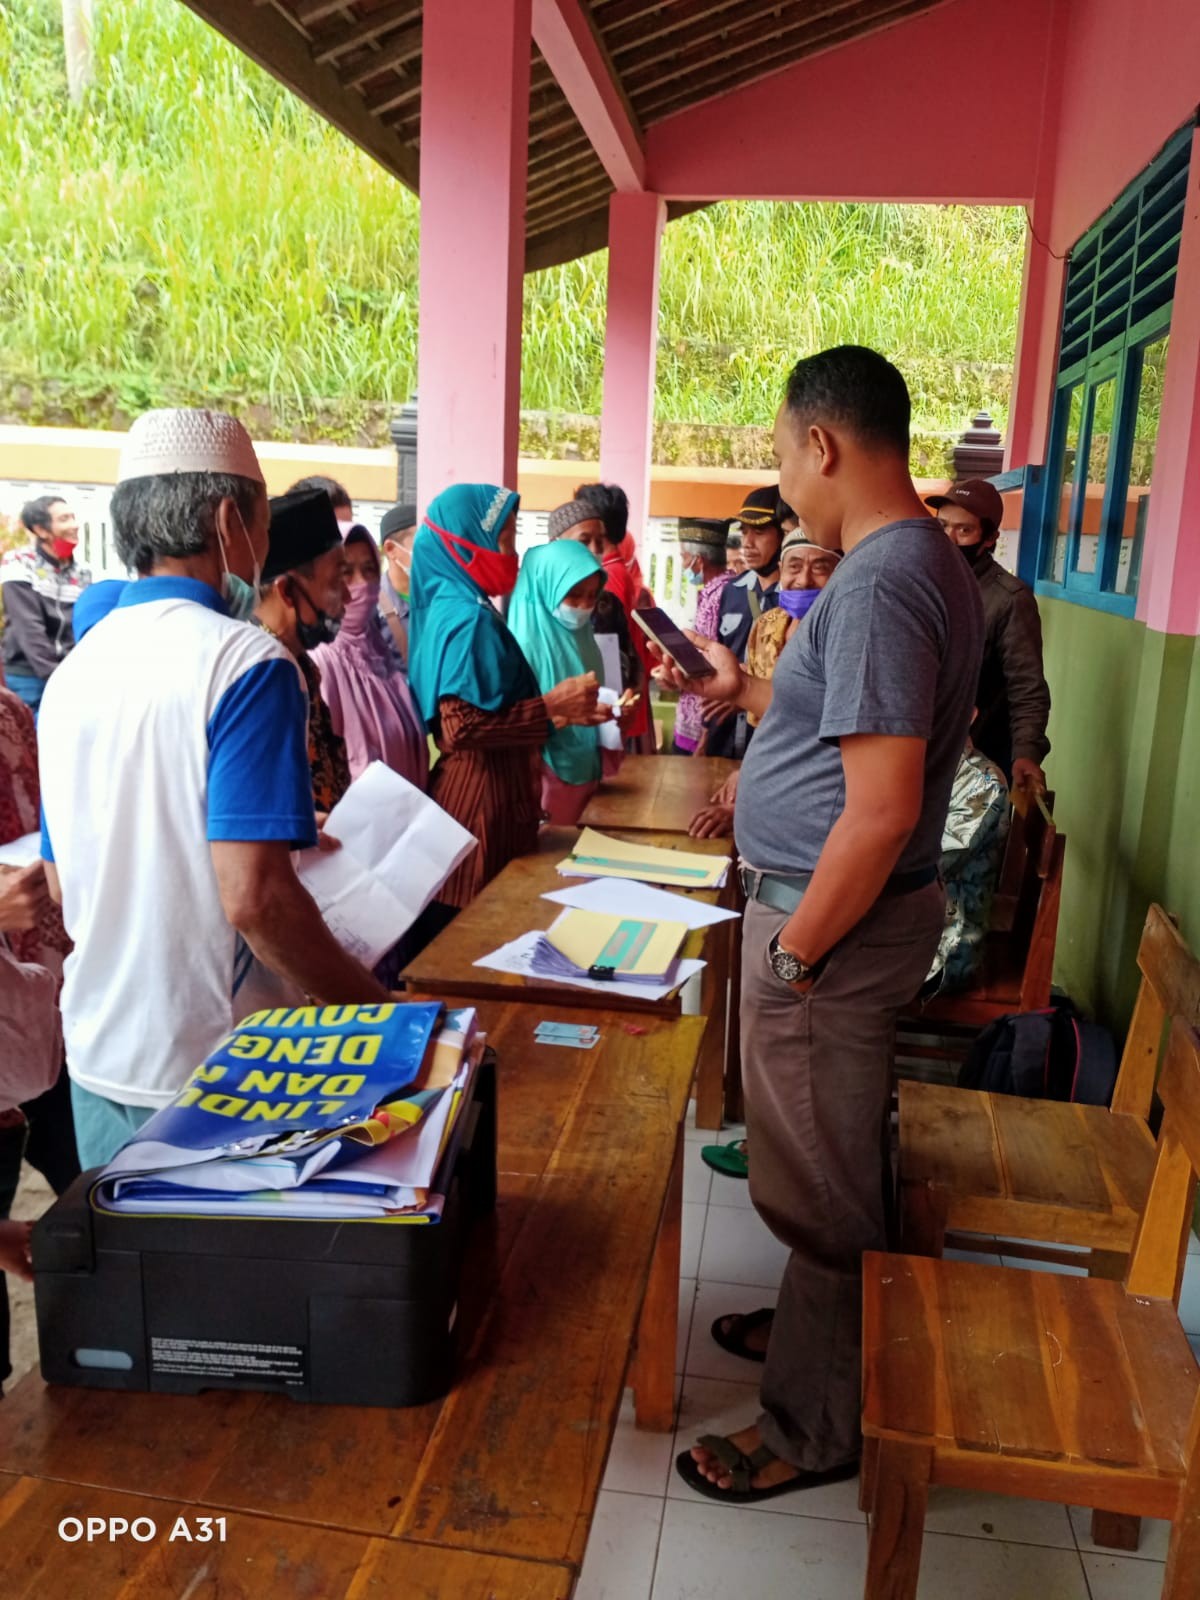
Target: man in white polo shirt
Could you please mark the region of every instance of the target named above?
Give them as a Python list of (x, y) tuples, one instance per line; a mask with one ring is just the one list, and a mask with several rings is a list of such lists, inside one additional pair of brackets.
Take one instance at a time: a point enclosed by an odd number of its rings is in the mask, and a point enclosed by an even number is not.
[(290, 851), (317, 842), (306, 743), (306, 698), (296, 664), (276, 640), (230, 617), (223, 598), (233, 577), (256, 586), (267, 547), (269, 502), (250, 437), (235, 419), (205, 411), (158, 411), (137, 419), (124, 447), (111, 512), (118, 553), (140, 576), (53, 676), (43, 702), (39, 732), (43, 811), (43, 854), (75, 948), (66, 965), (61, 1009), (82, 1166), (102, 1164), (152, 1112), (165, 1104), (238, 1018), (256, 1008), (260, 966), (295, 993), (332, 1003), (386, 1000), (388, 992), (338, 945), (294, 872)]

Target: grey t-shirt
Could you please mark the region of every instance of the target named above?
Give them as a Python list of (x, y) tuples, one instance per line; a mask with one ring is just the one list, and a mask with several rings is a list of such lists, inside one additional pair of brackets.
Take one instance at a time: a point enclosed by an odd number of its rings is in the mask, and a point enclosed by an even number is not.
[(744, 760), (736, 805), (735, 838), (743, 861), (760, 870), (793, 873), (812, 870), (846, 801), (839, 739), (854, 734), (913, 736), (927, 740), (924, 799), (920, 821), (897, 862), (897, 872), (936, 865), (953, 781), (971, 720), (982, 652), (983, 620), (978, 585), (970, 568), (933, 519), (916, 519), (884, 526), (861, 541), (844, 558), (781, 655), (774, 672), (772, 701)]

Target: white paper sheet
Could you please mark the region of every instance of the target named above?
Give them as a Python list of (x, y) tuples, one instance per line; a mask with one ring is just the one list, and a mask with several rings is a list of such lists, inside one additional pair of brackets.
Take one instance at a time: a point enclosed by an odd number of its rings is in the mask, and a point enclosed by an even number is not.
[(342, 848), (331, 852), (305, 851), (298, 858), (298, 874), (316, 901), (330, 929), (343, 947), (367, 966), (374, 966), (409, 928), (457, 866), (478, 844), (472, 835), (419, 790), (378, 761), (367, 768), (329, 815), (325, 830)]
[(574, 883), (568, 888), (545, 893), (542, 897), (557, 904), (595, 912), (610, 913), (656, 920), (682, 921), (691, 929), (697, 929), (739, 917), (740, 913), (708, 904), (694, 898), (632, 880), (601, 878)]
[[(680, 960), (675, 983), (668, 986), (583, 979), (557, 979), (569, 986), (589, 990), (599, 995), (618, 995), (652, 1001), (663, 1000), (705, 967), (704, 960)], [(530, 965), (541, 932), (534, 930), (521, 936), (474, 963), (478, 967), (532, 977), (541, 982), (551, 981), (531, 973)]]
[(41, 837), (39, 832), (33, 832), (0, 846), (0, 866), (23, 868), (32, 864), (41, 858)]
[[(614, 717), (599, 726), (599, 742), (601, 748), (616, 751), (623, 750), (623, 742), (618, 720)], [(602, 685), (598, 692), (599, 704), (614, 708), (619, 698), (619, 692)]]

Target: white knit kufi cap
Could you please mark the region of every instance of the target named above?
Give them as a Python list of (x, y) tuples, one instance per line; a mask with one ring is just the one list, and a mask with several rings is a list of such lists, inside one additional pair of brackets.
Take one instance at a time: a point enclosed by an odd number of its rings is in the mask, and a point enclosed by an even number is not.
[(118, 482), (144, 477), (201, 472), (235, 475), (260, 483), (265, 482), (252, 442), (244, 426), (230, 415), (203, 409), (162, 409), (149, 411), (136, 419), (128, 433), (120, 455)]

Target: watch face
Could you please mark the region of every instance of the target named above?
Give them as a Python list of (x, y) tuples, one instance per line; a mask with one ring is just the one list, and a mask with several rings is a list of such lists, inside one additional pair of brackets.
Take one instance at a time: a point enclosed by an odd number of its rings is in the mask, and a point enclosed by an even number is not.
[(804, 968), (799, 958), (781, 948), (776, 940), (770, 952), (770, 963), (775, 974), (781, 981), (791, 983), (798, 981), (803, 974)]

